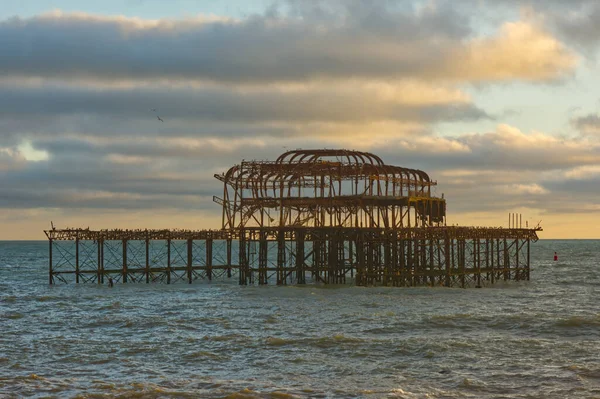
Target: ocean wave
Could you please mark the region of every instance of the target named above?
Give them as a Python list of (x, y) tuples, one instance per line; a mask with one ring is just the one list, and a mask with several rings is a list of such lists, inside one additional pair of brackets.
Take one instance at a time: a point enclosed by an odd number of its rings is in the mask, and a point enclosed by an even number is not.
[(555, 325), (559, 327), (570, 328), (579, 328), (596, 327), (600, 326), (600, 313), (595, 315), (585, 316), (572, 316), (565, 318), (556, 321)]

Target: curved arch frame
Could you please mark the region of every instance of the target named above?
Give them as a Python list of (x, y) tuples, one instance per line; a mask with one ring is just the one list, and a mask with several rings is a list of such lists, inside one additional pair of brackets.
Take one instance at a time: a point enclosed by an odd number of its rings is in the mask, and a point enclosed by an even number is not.
[(339, 149), (320, 149), (316, 150), (294, 150), (283, 153), (274, 161), (243, 161), (222, 175), (215, 176), (224, 183), (223, 200), (217, 201), (223, 205), (223, 230), (247, 227), (288, 226), (308, 226), (317, 227), (340, 226), (359, 228), (374, 228), (378, 227), (393, 228), (435, 226), (445, 224), (445, 199), (432, 196), (431, 187), (436, 185), (424, 171), (385, 164), (380, 157), (372, 153)]

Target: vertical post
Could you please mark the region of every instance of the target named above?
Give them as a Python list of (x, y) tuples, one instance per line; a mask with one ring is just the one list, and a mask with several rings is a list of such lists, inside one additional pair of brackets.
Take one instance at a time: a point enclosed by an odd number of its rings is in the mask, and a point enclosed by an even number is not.
[(508, 251), (507, 240), (508, 239), (504, 238), (504, 269), (503, 267), (504, 273), (504, 279), (505, 281), (509, 279), (508, 269), (509, 267), (509, 258)]
[(148, 233), (146, 230), (145, 247), (145, 265), (146, 283), (148, 284), (150, 281), (150, 269), (149, 248), (149, 240)]
[(437, 267), (436, 265), (437, 284), (441, 286), (442, 284), (442, 270), (441, 272), (442, 265), (441, 250), (441, 246), (439, 236), (436, 238), (437, 254)]
[(169, 237), (167, 240), (167, 265), (166, 269), (167, 279), (167, 284), (171, 284), (171, 240)]
[(297, 230), (296, 235), (296, 278), (298, 284), (306, 284), (305, 278), (304, 265), (304, 230)]
[(460, 241), (459, 258), (459, 264), (461, 276), (461, 288), (465, 288), (466, 287), (465, 282), (465, 275), (466, 247), (466, 240), (462, 237)]
[(490, 256), (490, 247), (489, 249), (490, 239), (488, 238), (485, 239), (486, 245), (486, 256), (485, 254), (486, 260), (486, 277), (489, 281), (490, 274), (489, 272), (490, 264), (489, 260)]
[(103, 237), (98, 239), (99, 251), (99, 261), (100, 263), (102, 284), (104, 284), (104, 241)]
[(246, 247), (245, 232), (241, 230), (239, 237), (239, 249), (238, 253), (239, 257), (239, 285), (246, 285), (247, 283), (246, 277), (248, 260), (247, 259), (246, 252), (247, 248)]
[(357, 239), (356, 242), (357, 270), (356, 268), (356, 285), (364, 286), (366, 285), (365, 268), (365, 249), (364, 230), (358, 230), (356, 234)]
[(450, 248), (451, 252), (451, 259), (450, 257), (451, 263), (451, 275), (455, 275), (456, 268), (455, 257), (455, 252), (458, 253), (458, 239), (454, 240), (454, 238), (451, 239), (451, 244)]
[(474, 260), (477, 273), (477, 279), (476, 286), (477, 288), (481, 288), (481, 269), (480, 248), (480, 241), (478, 237), (474, 242), (476, 246), (476, 250), (474, 250)]
[(415, 276), (414, 263), (412, 243), (415, 239), (410, 235), (406, 241), (407, 247), (406, 255), (407, 263), (408, 278), (407, 281), (409, 282), (409, 286), (415, 286)]
[(527, 261), (526, 278), (528, 282), (530, 279), (530, 240), (531, 239), (527, 238)]
[(193, 250), (193, 240), (188, 238), (187, 243), (187, 271), (188, 283), (191, 284), (192, 282), (192, 270)]
[(515, 257), (515, 270), (514, 274), (515, 278), (515, 282), (521, 280), (520, 272), (519, 267), (519, 251), (520, 253), (519, 241), (518, 236), (515, 240), (515, 252), (516, 250)]
[(285, 236), (285, 232), (282, 230), (278, 230), (278, 247), (277, 264), (276, 269), (277, 267), (277, 285), (283, 285), (287, 280), (285, 271), (286, 261), (286, 255)]
[(122, 270), (122, 281), (123, 283), (127, 283), (127, 239), (123, 239), (122, 242), (123, 255), (122, 256), (122, 265), (123, 263)]
[(399, 273), (398, 281), (398, 285), (406, 286), (407, 270), (407, 264), (405, 246), (405, 240), (402, 234), (398, 242), (399, 252), (398, 259), (399, 257), (398, 268), (398, 275)]
[(425, 262), (427, 273), (428, 271), (430, 283), (431, 287), (435, 286), (434, 265), (434, 255), (433, 238), (431, 233), (430, 232), (428, 239), (424, 242), (426, 242), (429, 249), (428, 253), (429, 257), (428, 261)]
[(231, 279), (232, 273), (231, 263), (232, 261), (232, 239), (229, 237), (226, 242), (228, 243), (226, 244), (227, 250), (227, 266), (228, 264), (227, 273), (227, 277)]
[(266, 285), (268, 282), (267, 266), (268, 262), (267, 255), (268, 257), (268, 247), (267, 232), (262, 230), (259, 232), (258, 265), (259, 285)]
[(398, 236), (396, 231), (391, 231), (391, 258), (392, 256), (391, 262), (392, 284), (394, 286), (398, 286), (398, 279), (400, 263), (399, 261), (398, 240)]
[(79, 260), (79, 234), (77, 231), (76, 235), (75, 246), (75, 265), (76, 281), (77, 285), (79, 282), (80, 273)]
[(351, 238), (348, 243), (349, 258), (350, 270), (350, 275), (352, 279), (354, 276), (354, 271), (355, 265), (353, 253), (353, 242)]
[(99, 238), (93, 242), (97, 243), (96, 244), (97, 254), (97, 283), (99, 284), (103, 284), (103, 274), (101, 264), (102, 266), (101, 259), (101, 247), (100, 240)]
[(490, 250), (491, 260), (491, 283), (494, 284), (495, 280), (495, 267), (494, 269), (495, 262), (495, 258), (494, 253), (495, 255), (494, 244), (494, 240), (492, 237), (490, 240), (491, 246)]
[(52, 285), (53, 283), (53, 256), (52, 252), (53, 246), (53, 241), (51, 237), (49, 240), (49, 284)]
[(212, 256), (213, 243), (213, 239), (211, 238), (207, 238), (206, 241), (206, 271), (208, 280), (211, 281), (212, 279), (212, 262), (213, 254)]

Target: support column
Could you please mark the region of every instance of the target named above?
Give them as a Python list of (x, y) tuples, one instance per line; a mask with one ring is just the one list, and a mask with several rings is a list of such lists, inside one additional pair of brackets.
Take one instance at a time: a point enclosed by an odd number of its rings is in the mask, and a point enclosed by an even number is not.
[(481, 269), (480, 248), (480, 242), (479, 238), (478, 238), (474, 240), (475, 245), (474, 254), (474, 260), (476, 271), (476, 288), (481, 288)]
[(445, 261), (445, 285), (446, 287), (450, 287), (451, 267), (450, 250), (451, 252), (450, 243), (450, 239), (448, 231), (446, 229), (445, 236), (444, 244), (445, 246), (445, 255), (444, 253)]
[(304, 263), (305, 254), (304, 253), (304, 231), (299, 229), (296, 233), (296, 278), (298, 284), (305, 284), (306, 282), (305, 278)]
[(241, 285), (247, 285), (247, 275), (248, 261), (246, 253), (247, 249), (247, 246), (245, 238), (245, 232), (240, 232), (239, 241), (239, 283)]
[(101, 269), (101, 274), (102, 284), (104, 284), (104, 278), (105, 274), (104, 269), (104, 239), (102, 238), (98, 240), (99, 250), (99, 266)]
[(285, 284), (287, 279), (286, 276), (286, 255), (285, 236), (285, 232), (282, 230), (278, 230), (278, 243), (277, 266), (276, 265), (277, 271), (276, 273), (277, 277), (277, 285), (281, 285)]
[(208, 280), (211, 281), (212, 279), (212, 274), (213, 246), (213, 239), (211, 238), (207, 238), (206, 241), (206, 272)]
[(79, 260), (79, 240), (78, 233), (76, 233), (75, 248), (75, 265), (76, 281), (77, 285), (79, 282), (80, 273)]
[(357, 264), (356, 273), (356, 285), (361, 286), (366, 286), (365, 265), (365, 252), (364, 231), (357, 231), (356, 236), (356, 255), (357, 259), (356, 266)]
[(526, 274), (526, 278), (528, 282), (530, 279), (530, 240), (531, 239), (527, 238), (527, 257)]
[(52, 285), (53, 283), (53, 256), (52, 252), (53, 246), (53, 240), (51, 239), (49, 239), (49, 284)]
[(150, 269), (149, 248), (149, 239), (148, 234), (146, 231), (145, 248), (145, 267), (146, 283), (148, 284), (150, 281)]
[(267, 265), (268, 247), (267, 232), (261, 230), (259, 234), (258, 266), (259, 285), (266, 285), (268, 277), (267, 272)]
[(188, 283), (191, 284), (192, 282), (192, 270), (193, 250), (193, 240), (188, 238), (187, 243), (187, 271)]
[(123, 283), (127, 283), (127, 240), (123, 238), (122, 243), (122, 251), (123, 249), (122, 260), (123, 264), (122, 269), (122, 281)]
[(227, 273), (227, 277), (230, 278), (232, 277), (232, 270), (231, 266), (232, 258), (232, 240), (231, 238), (227, 238), (226, 245), (227, 255), (227, 266), (228, 264)]
[(97, 255), (97, 283), (99, 284), (103, 284), (103, 275), (101, 257), (101, 241), (102, 240), (98, 239), (94, 241), (96, 245)]
[(504, 273), (504, 280), (506, 281), (510, 278), (509, 271), (510, 264), (509, 261), (509, 256), (507, 243), (507, 239), (505, 237), (504, 239), (504, 265), (503, 269)]
[(167, 284), (171, 284), (171, 238), (167, 239), (167, 265), (166, 269), (167, 279)]
[(464, 238), (459, 240), (460, 245), (459, 243), (459, 264), (460, 272), (461, 284), (461, 288), (465, 288), (466, 287), (465, 280), (465, 273), (466, 251), (466, 241)]
[(516, 249), (515, 258), (515, 270), (514, 274), (515, 278), (514, 277), (515, 281), (517, 281), (521, 280), (521, 278), (519, 266), (519, 253), (521, 249), (519, 245), (519, 241), (517, 237), (515, 240), (515, 251)]

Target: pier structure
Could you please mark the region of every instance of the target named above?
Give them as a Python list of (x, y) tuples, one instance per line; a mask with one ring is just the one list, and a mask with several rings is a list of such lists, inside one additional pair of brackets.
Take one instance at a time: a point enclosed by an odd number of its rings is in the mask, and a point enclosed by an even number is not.
[(49, 241), (49, 284), (74, 282), (103, 284), (109, 278), (122, 283), (168, 283), (203, 281), (234, 281), (240, 284), (303, 284), (308, 283), (405, 286), (481, 287), (501, 281), (530, 279), (530, 243), (536, 241), (540, 227), (482, 228), (445, 225), (446, 199), (434, 196), (431, 189), (436, 183), (423, 171), (387, 165), (377, 156), (362, 152), (342, 150), (296, 150), (284, 153), (275, 161), (244, 161), (215, 177), (223, 183), (223, 197), (213, 199), (222, 206), (222, 228), (217, 230), (126, 230), (54, 229), (45, 231)]

